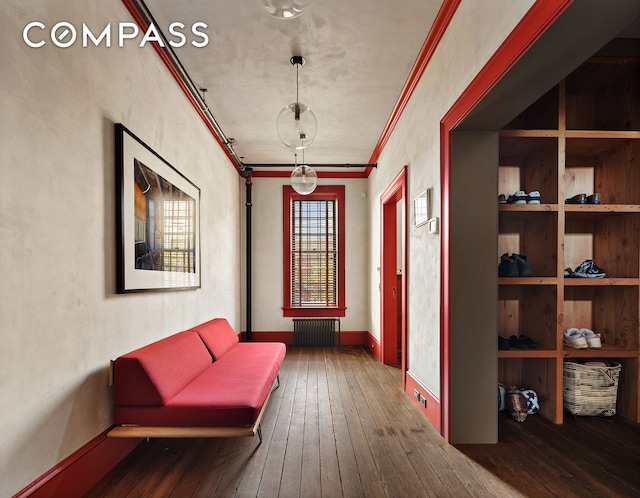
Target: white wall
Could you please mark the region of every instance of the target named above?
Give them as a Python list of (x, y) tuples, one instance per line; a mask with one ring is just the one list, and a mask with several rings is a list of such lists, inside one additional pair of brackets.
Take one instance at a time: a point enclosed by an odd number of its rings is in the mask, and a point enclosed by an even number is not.
[[(110, 358), (218, 315), (227, 317), (234, 327), (240, 328), (240, 178), (150, 45), (141, 49), (134, 43), (121, 48), (57, 48), (51, 43), (40, 49), (29, 48), (22, 42), (22, 29), (28, 22), (38, 20), (50, 25), (61, 20), (98, 26), (132, 20), (120, 1), (52, 0), (3, 0), (0, 5), (0, 104), (0, 304), (0, 426), (0, 496), (11, 496), (112, 424), (112, 397), (106, 380)], [(191, 291), (115, 295), (115, 239), (114, 122), (123, 123), (201, 189), (202, 289)]]
[[(380, 300), (376, 267), (380, 266), (380, 196), (404, 165), (408, 165), (408, 281), (407, 300), (408, 368), (411, 374), (436, 396), (440, 397), (440, 235), (428, 235), (426, 225), (415, 228), (412, 223), (412, 200), (426, 188), (434, 186), (433, 207), (435, 216), (440, 216), (440, 121), (456, 100), (534, 2), (530, 0), (514, 2), (510, 0), (484, 0), (480, 2), (462, 2), (443, 37), (424, 74), (378, 161), (378, 168), (370, 175), (369, 193), (369, 208), (371, 224), (369, 246), (371, 262), (369, 276), (371, 283), (371, 303), (369, 308), (372, 335), (380, 340)], [(469, 248), (469, 256), (473, 258), (473, 248)]]
[[(252, 293), (253, 299), (252, 330), (256, 332), (273, 331), (290, 331), (294, 329), (291, 317), (283, 317), (283, 286), (282, 263), (283, 259), (282, 204), (282, 186), (289, 183), (289, 178), (254, 178), (253, 182), (252, 195), (252, 221), (253, 259)], [(368, 300), (368, 276), (369, 264), (367, 247), (369, 219), (368, 210), (367, 179), (320, 179), (318, 185), (345, 185), (346, 222), (346, 253), (345, 257), (346, 303), (346, 316), (341, 319), (341, 330), (346, 331), (369, 331), (367, 318)]]

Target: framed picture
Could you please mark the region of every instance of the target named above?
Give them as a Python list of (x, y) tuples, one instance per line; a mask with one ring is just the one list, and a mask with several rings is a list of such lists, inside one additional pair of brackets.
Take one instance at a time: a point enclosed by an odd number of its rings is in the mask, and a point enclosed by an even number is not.
[(431, 189), (427, 189), (419, 195), (415, 197), (413, 203), (414, 225), (417, 227), (425, 224), (429, 220), (431, 215), (430, 211), (431, 195)]
[(195, 289), (201, 286), (200, 264), (200, 190), (175, 168), (121, 124), (115, 124), (116, 158), (117, 293), (132, 292)]

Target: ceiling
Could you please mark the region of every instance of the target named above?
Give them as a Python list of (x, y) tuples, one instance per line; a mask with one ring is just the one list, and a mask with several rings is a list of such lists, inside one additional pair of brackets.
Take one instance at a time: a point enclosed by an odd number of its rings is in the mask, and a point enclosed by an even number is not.
[(285, 20), (271, 18), (263, 9), (260, 0), (145, 0), (146, 6), (161, 29), (178, 20), (189, 27), (195, 22), (205, 22), (209, 42), (206, 47), (197, 48), (188, 43), (174, 52), (197, 87), (207, 89), (205, 96), (206, 103), (224, 135), (235, 142), (233, 149), (245, 164), (277, 164), (294, 162), (294, 151), (283, 145), (276, 132), (276, 118), (283, 107), (296, 101), (296, 69), (289, 60), (294, 55), (304, 56), (305, 64), (299, 69), (299, 101), (311, 108), (317, 117), (318, 129), (315, 141), (305, 149), (305, 162), (309, 164), (365, 164), (369, 162), (443, 1), (439, 0), (315, 0), (307, 11), (297, 18)]

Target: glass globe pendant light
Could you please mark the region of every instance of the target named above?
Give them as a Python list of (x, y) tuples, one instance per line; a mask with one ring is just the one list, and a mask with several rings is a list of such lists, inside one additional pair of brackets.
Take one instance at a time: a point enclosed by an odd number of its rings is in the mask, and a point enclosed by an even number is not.
[(260, 0), (261, 3), (266, 12), (271, 16), (278, 19), (291, 19), (299, 16), (309, 7), (313, 0)]
[(296, 150), (302, 150), (312, 143), (315, 138), (317, 130), (317, 121), (315, 115), (308, 106), (299, 102), (298, 97), (298, 76), (299, 68), (306, 62), (302, 56), (293, 56), (290, 60), (291, 64), (296, 67), (296, 101), (282, 109), (277, 118), (276, 124), (276, 128), (279, 138), (286, 146)]
[(293, 189), (298, 193), (302, 195), (307, 195), (313, 192), (317, 185), (317, 174), (311, 167), (305, 164), (297, 165), (297, 155), (295, 155), (295, 160), (296, 162), (295, 167), (290, 176), (290, 182)]

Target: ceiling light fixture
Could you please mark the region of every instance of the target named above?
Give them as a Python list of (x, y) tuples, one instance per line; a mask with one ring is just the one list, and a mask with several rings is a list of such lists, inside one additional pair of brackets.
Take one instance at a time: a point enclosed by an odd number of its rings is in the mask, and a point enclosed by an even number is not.
[(317, 121), (315, 116), (308, 106), (300, 103), (298, 96), (299, 91), (298, 78), (299, 69), (305, 63), (305, 59), (301, 56), (293, 56), (290, 60), (291, 64), (296, 67), (296, 101), (282, 109), (277, 118), (276, 125), (276, 130), (281, 141), (288, 147), (298, 150), (302, 150), (312, 143), (316, 135), (317, 129)]
[(299, 16), (309, 7), (313, 0), (260, 0), (263, 7), (270, 16), (279, 19), (291, 19)]
[(317, 174), (312, 168), (304, 163), (304, 150), (303, 153), (303, 165), (297, 165), (297, 154), (295, 154), (295, 167), (290, 176), (290, 182), (293, 189), (298, 193), (302, 195), (307, 195), (313, 192), (317, 185)]

